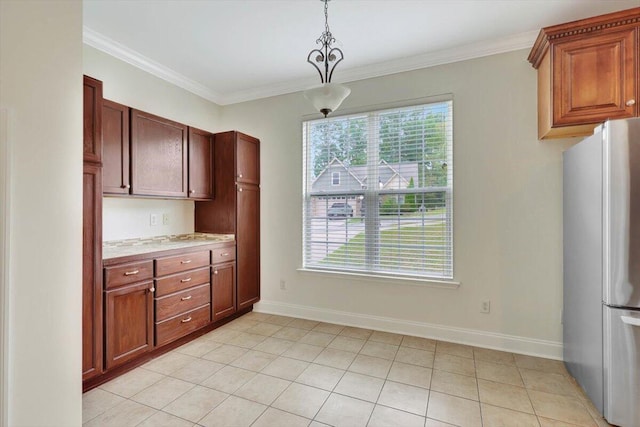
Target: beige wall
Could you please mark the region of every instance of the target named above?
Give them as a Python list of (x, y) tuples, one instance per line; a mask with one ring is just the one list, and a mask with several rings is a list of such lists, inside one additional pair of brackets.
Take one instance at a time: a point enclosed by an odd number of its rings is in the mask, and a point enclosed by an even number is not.
[[(211, 102), (169, 83), (89, 46), (83, 45), (83, 70), (85, 74), (103, 81), (103, 94), (105, 98), (191, 126), (214, 132), (226, 130), (219, 127), (220, 121), (221, 107)], [(194, 202), (188, 201), (139, 199), (104, 198), (103, 211), (103, 237), (104, 241), (137, 237), (145, 237), (172, 234), (191, 233), (194, 229)], [(151, 227), (149, 218), (152, 213), (159, 215), (159, 224)], [(166, 226), (162, 224), (162, 216), (165, 212), (170, 215), (170, 224)]]
[(8, 426), (72, 426), (81, 424), (81, 340), (82, 208), (82, 6), (81, 0), (57, 1), (3, 1), (0, 6), (0, 105), (9, 111), (7, 142), (12, 152), (11, 165), (9, 252), (10, 286), (8, 410)]
[[(448, 93), (454, 94), (454, 278), (461, 283), (457, 289), (321, 274), (302, 273), (296, 270), (302, 266), (302, 164), (301, 121), (303, 115), (314, 112), (300, 93), (223, 107), (224, 127), (238, 129), (261, 138), (262, 301), (257, 310), (302, 315), (323, 320), (338, 320), (354, 324), (556, 357), (561, 357), (562, 260), (562, 188), (561, 153), (571, 142), (538, 142), (536, 135), (536, 73), (526, 61), (528, 51), (524, 50), (351, 83), (352, 93), (341, 108), (343, 113), (373, 108), (377, 105)], [(491, 314), (480, 314), (480, 302), (491, 300)], [(280, 290), (280, 279), (286, 280), (286, 290)]]

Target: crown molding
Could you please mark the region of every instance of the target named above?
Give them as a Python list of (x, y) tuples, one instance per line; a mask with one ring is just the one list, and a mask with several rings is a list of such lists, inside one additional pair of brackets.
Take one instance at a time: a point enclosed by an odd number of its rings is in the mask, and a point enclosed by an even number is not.
[[(297, 92), (318, 84), (317, 79), (311, 78), (298, 79), (224, 94), (216, 92), (190, 79), (87, 27), (83, 27), (83, 39), (84, 43), (141, 69), (151, 74), (219, 105), (227, 105)], [(518, 34), (504, 38), (478, 42), (466, 45), (408, 57), (343, 70), (339, 72), (339, 78), (336, 82), (345, 83), (425, 68), (498, 54), (532, 47), (538, 34), (538, 30)]]
[(134, 50), (129, 48), (110, 38), (83, 25), (83, 43), (110, 55), (170, 83), (217, 104), (221, 104), (221, 95), (207, 87), (145, 56)]

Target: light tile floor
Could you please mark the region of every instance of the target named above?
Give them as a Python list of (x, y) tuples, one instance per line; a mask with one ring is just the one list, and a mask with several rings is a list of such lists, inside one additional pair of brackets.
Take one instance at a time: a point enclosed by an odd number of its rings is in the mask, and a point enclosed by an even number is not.
[(343, 426), (347, 427), (370, 426), (430, 427), (447, 426), (608, 426), (566, 371), (562, 362), (445, 342), (305, 320), (252, 312), (85, 394), (83, 398), (83, 422), (85, 426), (154, 426), (239, 426)]

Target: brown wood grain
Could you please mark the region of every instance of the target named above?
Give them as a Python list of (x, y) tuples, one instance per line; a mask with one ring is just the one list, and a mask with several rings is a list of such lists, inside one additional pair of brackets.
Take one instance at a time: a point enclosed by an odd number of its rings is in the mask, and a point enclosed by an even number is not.
[(104, 99), (103, 104), (103, 188), (104, 193), (115, 194), (130, 194), (130, 146), (129, 123), (129, 107)]
[(111, 267), (106, 267), (104, 270), (104, 277), (105, 289), (110, 289), (125, 285), (131, 284), (137, 282), (149, 280), (153, 278), (153, 262), (150, 260), (146, 261), (123, 264)]
[(121, 287), (105, 292), (105, 332), (106, 350), (105, 355), (106, 369), (110, 369), (137, 357), (153, 348), (153, 294), (150, 290), (154, 287), (151, 280)]
[(193, 286), (208, 283), (210, 279), (210, 269), (208, 265), (207, 267), (188, 271), (156, 279), (155, 284), (156, 291), (155, 296), (159, 297), (183, 290)]
[(102, 232), (102, 195), (101, 168), (91, 164), (85, 164), (83, 169), (83, 236), (82, 317), (82, 370), (83, 380), (99, 375), (102, 371), (103, 348), (102, 341), (102, 270), (101, 266)]
[(131, 109), (131, 194), (151, 196), (174, 197), (187, 198), (188, 167), (187, 148), (188, 126), (138, 110)]
[(213, 172), (213, 134), (206, 131), (190, 127), (189, 132), (189, 192), (188, 197), (191, 199), (211, 199), (214, 197)]
[(211, 302), (211, 296), (210, 283), (200, 285), (191, 287), (187, 289), (164, 296), (155, 299), (155, 321), (160, 322), (169, 318), (191, 310)]
[(102, 82), (88, 76), (84, 76), (83, 81), (83, 158), (85, 162), (101, 163), (102, 159)]
[(236, 263), (226, 263), (213, 266), (211, 276), (211, 291), (212, 311), (213, 321), (215, 322), (230, 316), (236, 312)]
[(156, 340), (158, 346), (175, 340), (209, 324), (211, 317), (211, 306), (207, 304), (169, 319), (156, 323)]
[(184, 253), (179, 255), (155, 259), (155, 276), (159, 277), (184, 271), (206, 266), (211, 263), (210, 250), (202, 250), (197, 252)]
[(259, 187), (254, 185), (238, 184), (237, 207), (237, 231), (236, 235), (237, 245), (237, 301), (238, 309), (242, 309), (257, 302), (260, 298), (260, 194)]

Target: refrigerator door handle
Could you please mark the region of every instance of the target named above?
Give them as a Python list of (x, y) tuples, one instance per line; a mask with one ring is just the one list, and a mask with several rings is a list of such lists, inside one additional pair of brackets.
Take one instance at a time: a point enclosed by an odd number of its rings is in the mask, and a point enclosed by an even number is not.
[(621, 316), (621, 320), (625, 323), (634, 326), (640, 326), (640, 318), (636, 318), (627, 316)]

